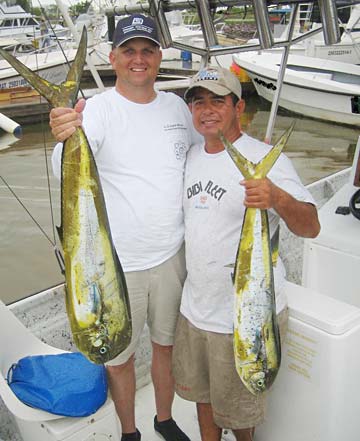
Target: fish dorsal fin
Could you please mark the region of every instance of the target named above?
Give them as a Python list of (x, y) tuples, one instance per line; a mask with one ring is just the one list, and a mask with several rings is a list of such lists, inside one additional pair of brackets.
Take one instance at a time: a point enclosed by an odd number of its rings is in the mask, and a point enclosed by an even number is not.
[(294, 127), (294, 122), (282, 135), (279, 140), (265, 156), (262, 160), (255, 164), (247, 159), (225, 138), (221, 132), (219, 132), (219, 136), (226, 150), (245, 179), (257, 179), (264, 178), (270, 170), (278, 158), (288, 139)]
[(86, 58), (87, 38), (86, 28), (84, 27), (78, 50), (74, 61), (68, 73), (66, 81), (59, 85), (55, 85), (44, 79), (34, 72), (13, 56), (0, 48), (0, 55), (25, 79), (30, 83), (32, 87), (38, 91), (54, 107), (60, 106), (73, 107), (78, 94), (81, 75)]

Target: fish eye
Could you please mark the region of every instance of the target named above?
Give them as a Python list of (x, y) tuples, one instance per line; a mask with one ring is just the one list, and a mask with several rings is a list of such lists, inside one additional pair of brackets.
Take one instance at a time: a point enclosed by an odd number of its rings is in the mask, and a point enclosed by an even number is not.
[(102, 353), (102, 355), (106, 353), (107, 353), (107, 349), (104, 345), (103, 347), (101, 347), (99, 351), (101, 355)]

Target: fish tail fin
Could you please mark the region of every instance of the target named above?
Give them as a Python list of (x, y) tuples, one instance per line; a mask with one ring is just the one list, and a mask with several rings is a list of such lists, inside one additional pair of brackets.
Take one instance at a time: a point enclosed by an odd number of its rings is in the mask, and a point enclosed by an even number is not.
[(247, 159), (226, 139), (221, 131), (219, 131), (219, 135), (221, 142), (233, 161), (244, 177), (245, 179), (249, 179), (253, 178), (256, 169), (256, 165)]
[(71, 66), (67, 75), (66, 81), (61, 85), (65, 90), (65, 92), (71, 102), (74, 103), (77, 97), (79, 90), (80, 86), (80, 82), (86, 60), (87, 52), (87, 33), (85, 25), (83, 29), (80, 42), (78, 48), (74, 61)]
[(265, 156), (256, 166), (256, 170), (255, 173), (256, 177), (260, 178), (264, 178), (268, 173), (280, 155), (290, 136), (292, 132), (295, 125), (294, 121), (289, 128), (282, 134), (280, 138), (272, 148)]
[(42, 78), (10, 54), (0, 48), (0, 55), (26, 80), (54, 107), (61, 106), (73, 107), (75, 101), (79, 90), (82, 71), (86, 59), (87, 41), (87, 37), (86, 28), (84, 27), (78, 50), (74, 61), (68, 73), (67, 78), (61, 85), (56, 85)]
[(282, 150), (286, 144), (291, 134), (295, 124), (295, 121), (282, 135), (279, 140), (265, 156), (262, 160), (255, 164), (248, 160), (225, 138), (221, 132), (219, 132), (219, 136), (226, 150), (246, 180), (247, 179), (256, 178), (254, 179), (264, 178), (270, 170), (278, 158)]
[(33, 72), (26, 66), (15, 57), (4, 50), (0, 48), (0, 54), (15, 70), (35, 88), (41, 95), (45, 96), (49, 95), (52, 90), (51, 85), (48, 81), (42, 78), (34, 72)]

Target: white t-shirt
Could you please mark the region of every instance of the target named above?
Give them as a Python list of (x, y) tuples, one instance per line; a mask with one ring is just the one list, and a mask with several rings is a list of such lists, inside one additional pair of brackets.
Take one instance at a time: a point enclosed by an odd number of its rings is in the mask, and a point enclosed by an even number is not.
[[(244, 178), (226, 151), (215, 154), (207, 154), (202, 143), (191, 148), (188, 154), (185, 175), (184, 201), (185, 221), (185, 234), (187, 277), (184, 287), (181, 305), (181, 313), (198, 328), (212, 332), (233, 333), (233, 315), (234, 291), (231, 274), (234, 270), (231, 266), (235, 261), (245, 210), (243, 203), (244, 197), (244, 187), (238, 183)], [(314, 203), (312, 196), (302, 184), (290, 160), (282, 153), (268, 174), (270, 180), (299, 200)], [(257, 164), (271, 147), (244, 134), (233, 145), (249, 160)], [(286, 273), (280, 258), (274, 271), (277, 312), (281, 311), (286, 305), (285, 295), (281, 287)], [(271, 238), (279, 223), (279, 217), (273, 209), (268, 211)]]
[[(187, 106), (181, 98), (172, 93), (158, 92), (155, 100), (148, 104), (139, 104), (129, 101), (118, 93), (114, 88), (88, 100), (83, 115), (83, 127), (93, 151), (101, 181), (114, 244), (125, 272), (147, 269), (156, 266), (174, 255), (182, 245), (184, 232), (182, 201), (183, 189), (183, 177), (186, 154), (190, 146), (201, 139), (193, 127), (191, 116)], [(60, 178), (60, 171), (62, 144), (57, 144), (52, 157), (54, 173)]]

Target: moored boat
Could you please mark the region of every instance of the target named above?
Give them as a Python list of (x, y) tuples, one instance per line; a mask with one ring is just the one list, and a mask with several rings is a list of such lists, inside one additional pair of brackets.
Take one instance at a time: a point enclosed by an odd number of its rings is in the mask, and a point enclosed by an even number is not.
[[(271, 409), (281, 414), (287, 409), (286, 428), (279, 418), (283, 415), (269, 414), (268, 425), (289, 434), (285, 439), (289, 441), (316, 439), (323, 441), (321, 429), (328, 427), (325, 440), (332, 441), (338, 440), (340, 436), (351, 441), (356, 441), (360, 427), (354, 411), (359, 408), (358, 375), (360, 357), (357, 341), (359, 306), (347, 304), (352, 300), (343, 297), (343, 275), (337, 271), (336, 260), (332, 261), (334, 268), (332, 276), (341, 290), (335, 289), (336, 299), (323, 292), (316, 294), (317, 289), (325, 289), (320, 285), (304, 285), (301, 289), (301, 262), (303, 258), (303, 240), (297, 240), (283, 227), (281, 249), (291, 282), (298, 283), (299, 287), (289, 284), (288, 288), (290, 312), (289, 337), (284, 344), (284, 351), (287, 355), (283, 363), (282, 372), (275, 386), (279, 388), (281, 394), (271, 396)], [(8, 412), (9, 404), (0, 406), (0, 436), (6, 440), (20, 441), (22, 433), (23, 441), (107, 441), (120, 438), (118, 425), (111, 402), (90, 418), (78, 419), (57, 418), (40, 414), (36, 419), (34, 409), (28, 411), (33, 416), (26, 421), (26, 408), (17, 424), (22, 427), (21, 433)], [(3, 313), (3, 349), (0, 359), (2, 386), (6, 388), (4, 378), (9, 367), (17, 358), (5, 360), (4, 353), (9, 353), (11, 349), (24, 344), (18, 334), (6, 326), (10, 311), (15, 314), (37, 338), (56, 348), (72, 350), (73, 346), (64, 305), (63, 286), (57, 286), (1, 309)], [(155, 441), (156, 436), (152, 428), (153, 408), (150, 403), (153, 399), (150, 383), (150, 348), (148, 332), (145, 328), (136, 356), (136, 370), (138, 381), (137, 412), (140, 430), (147, 441)], [(331, 197), (340, 195), (339, 202), (345, 206), (353, 189), (353, 174), (348, 170), (311, 185), (310, 189), (320, 207), (327, 200), (332, 204)], [(306, 241), (310, 253), (312, 247), (322, 248), (327, 238), (329, 257), (334, 248), (339, 258), (343, 259), (343, 244), (349, 245), (347, 224), (350, 217), (341, 226), (342, 217), (334, 219), (339, 223), (333, 228), (334, 213), (325, 204), (323, 222), (325, 234), (318, 242)], [(182, 428), (196, 441), (200, 440), (195, 414), (195, 406), (176, 399), (174, 414)], [(353, 248), (348, 252), (350, 277), (356, 270), (359, 258), (358, 233), (360, 225), (357, 221), (351, 223)], [(273, 441), (281, 438), (273, 436), (268, 430), (258, 429), (256, 436), (259, 441)], [(303, 267), (312, 269), (314, 262), (321, 268), (323, 261), (315, 251), (312, 258), (306, 257), (305, 262), (313, 263)], [(323, 335), (326, 329), (318, 323), (330, 325), (327, 329), (338, 330), (345, 320), (346, 326), (341, 327), (342, 333), (327, 332), (326, 340)], [(342, 363), (340, 375), (336, 375), (339, 359), (346, 360), (351, 357), (351, 363)], [(300, 407), (288, 406), (289, 399), (293, 403), (300, 401)], [(315, 416), (308, 409), (321, 409)], [(230, 433), (224, 433), (224, 439), (232, 439)], [(10, 395), (13, 404), (21, 405)], [(326, 280), (328, 267), (322, 272)], [(345, 378), (347, 382), (342, 383), (338, 377)], [(360, 167), (358, 158), (353, 165)], [(359, 157), (360, 143), (355, 157)], [(335, 307), (331, 300), (339, 300)], [(333, 430), (336, 424), (341, 432)], [(351, 285), (351, 276), (346, 282)], [(309, 417), (312, 424), (306, 424)], [(295, 423), (299, 429), (294, 431)], [(318, 401), (319, 395), (324, 401)], [(289, 412), (290, 407), (295, 411)]]
[[(340, 40), (338, 43), (330, 45), (326, 44), (322, 32), (315, 33), (304, 40), (296, 40), (304, 37), (305, 32), (314, 32), (321, 27), (321, 23), (310, 21), (313, 14), (313, 3), (305, 3), (299, 5), (292, 38), (296, 42), (290, 45), (290, 54), (295, 55), (308, 56), (316, 58), (328, 59), (328, 60), (360, 65), (360, 4), (349, 5), (342, 8), (344, 15), (346, 10), (349, 15), (347, 22), (341, 25), (342, 32)], [(277, 43), (288, 40), (289, 24), (278, 24), (274, 26), (274, 38)], [(266, 50), (266, 52), (275, 53), (281, 52), (282, 47), (275, 47)], [(250, 39), (247, 44), (258, 44), (258, 39)]]
[[(348, 125), (360, 126), (360, 66), (304, 56), (289, 55), (281, 91), (279, 105), (286, 109), (306, 116)], [(234, 62), (246, 71), (253, 83), (259, 95), (268, 101), (272, 101), (278, 86), (278, 79), (282, 55), (278, 53), (258, 52), (246, 52), (232, 56)]]
[[(68, 71), (68, 62), (71, 63), (74, 59), (76, 53), (76, 49), (71, 48), (64, 51), (65, 52), (59, 50), (47, 52), (35, 52), (17, 57), (20, 61), (32, 70), (37, 72), (42, 77), (45, 79), (58, 84), (64, 80)], [(0, 60), (0, 89), (8, 89), (25, 86), (28, 86), (27, 81), (22, 78), (5, 60)]]

